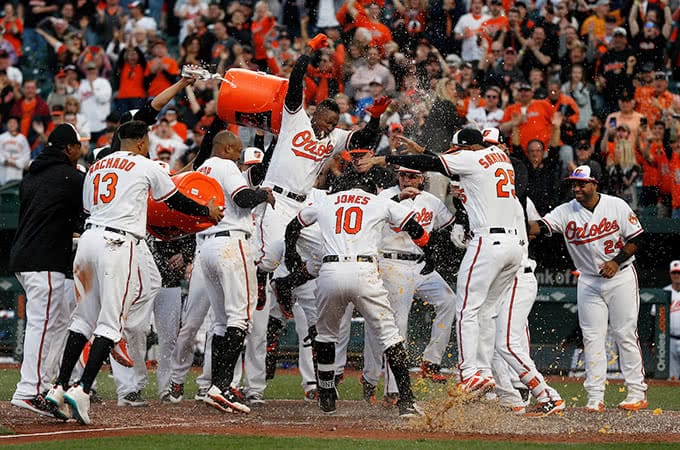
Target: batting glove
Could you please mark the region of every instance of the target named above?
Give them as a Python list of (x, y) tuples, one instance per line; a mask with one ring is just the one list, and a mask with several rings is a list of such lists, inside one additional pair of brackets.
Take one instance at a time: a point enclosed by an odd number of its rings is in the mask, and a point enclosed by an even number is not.
[(459, 248), (464, 249), (466, 248), (470, 238), (466, 234), (464, 226), (460, 224), (455, 224), (452, 229), (451, 234), (451, 240), (454, 245)]
[(328, 47), (328, 39), (326, 35), (322, 33), (319, 33), (307, 43), (308, 46), (314, 50), (317, 51), (323, 48)]
[(393, 100), (386, 96), (382, 96), (375, 100), (373, 105), (366, 107), (365, 111), (370, 114), (372, 118), (380, 118), (381, 116), (386, 110)]

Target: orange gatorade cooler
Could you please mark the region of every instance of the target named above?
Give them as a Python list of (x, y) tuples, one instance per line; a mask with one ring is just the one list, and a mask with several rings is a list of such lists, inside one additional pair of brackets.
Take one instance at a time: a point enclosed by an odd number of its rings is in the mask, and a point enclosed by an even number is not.
[[(163, 202), (159, 202), (149, 197), (147, 215), (147, 228), (150, 234), (161, 240), (172, 240), (202, 231), (213, 225), (211, 221), (205, 218), (187, 215), (171, 209)], [(224, 206), (225, 202), (223, 192), (218, 182), (214, 179), (198, 172), (185, 172), (171, 177), (180, 192), (200, 204), (205, 206), (214, 196), (216, 205)]]
[(276, 134), (280, 131), (283, 104), (288, 86), (288, 80), (261, 72), (257, 72), (243, 69), (231, 69), (226, 72), (220, 88), (217, 104), (217, 114), (223, 120), (229, 123), (234, 123), (244, 126), (254, 127)]

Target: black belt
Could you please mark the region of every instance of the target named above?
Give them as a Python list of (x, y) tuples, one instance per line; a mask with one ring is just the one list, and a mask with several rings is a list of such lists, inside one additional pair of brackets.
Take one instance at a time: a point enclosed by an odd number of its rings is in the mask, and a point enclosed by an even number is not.
[(139, 239), (139, 237), (138, 237), (130, 232), (129, 232), (112, 227), (106, 226), (102, 226), (91, 224), (86, 224), (84, 229), (88, 230), (94, 227), (97, 227), (102, 228), (106, 231), (111, 232), (125, 236), (131, 237), (135, 239)]
[[(323, 263), (334, 262), (340, 262), (342, 258), (338, 255), (327, 255), (322, 258)], [(367, 262), (372, 263), (375, 261), (374, 260), (373, 256), (365, 255), (357, 255), (355, 260), (357, 261), (355, 262)]]
[(680, 336), (679, 335), (675, 335), (671, 334), (670, 337), (670, 338), (675, 339), (680, 339)]
[(531, 267), (525, 267), (524, 269), (524, 273), (532, 273), (533, 271)]
[[(305, 201), (307, 196), (302, 194), (298, 194), (288, 191), (285, 195), (285, 196), (294, 200), (298, 202), (303, 202)], [(275, 193), (276, 192), (283, 195), (284, 189), (279, 186), (275, 185), (274, 185), (272, 189)]]
[(422, 260), (423, 256), (421, 255), (406, 253), (383, 253), (381, 257), (388, 259), (393, 259), (409, 261), (418, 261)]
[(489, 228), (489, 233), (496, 234), (504, 234), (506, 233), (506, 229), (501, 227), (491, 227), (493, 228)]
[[(211, 236), (216, 237), (231, 237), (233, 233), (229, 231), (222, 231), (216, 233)], [(245, 235), (245, 239), (249, 239), (251, 237), (250, 233), (244, 232), (238, 232), (239, 234), (243, 234)], [(239, 236), (235, 234), (237, 232), (233, 232), (234, 234), (234, 237), (239, 237)]]

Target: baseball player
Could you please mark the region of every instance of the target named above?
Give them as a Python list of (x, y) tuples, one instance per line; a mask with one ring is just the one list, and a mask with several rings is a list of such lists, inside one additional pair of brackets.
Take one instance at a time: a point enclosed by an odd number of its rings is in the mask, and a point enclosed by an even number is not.
[(579, 273), (577, 289), (577, 300), (579, 323), (583, 334), (586, 377), (584, 387), (588, 394), (587, 412), (600, 412), (605, 410), (604, 398), (607, 366), (605, 346), (608, 323), (618, 346), (621, 370), (628, 391), (626, 399), (619, 403), (618, 408), (634, 411), (646, 408), (648, 404), (646, 396), (647, 386), (644, 380), (644, 368), (637, 330), (637, 322), (639, 311), (639, 292), (637, 276), (633, 263), (643, 229), (637, 217), (624, 200), (597, 192), (598, 179), (589, 166), (578, 166), (567, 179), (571, 181), (575, 199), (557, 207), (537, 222), (531, 222), (530, 234), (536, 236), (543, 234), (549, 235), (558, 232), (563, 234), (569, 253)]
[(676, 380), (680, 379), (680, 260), (675, 260), (670, 263), (670, 272), (671, 284), (663, 289), (671, 291), (670, 326), (670, 354), (669, 377)]
[(258, 296), (264, 296), (266, 276), (261, 273), (274, 271), (279, 264), (284, 252), (283, 236), (286, 226), (304, 204), (326, 159), (349, 147), (354, 148), (369, 147), (379, 132), (379, 119), (391, 101), (385, 97), (378, 98), (366, 111), (372, 116), (369, 122), (361, 131), (353, 132), (336, 128), (339, 117), (339, 108), (333, 99), (326, 99), (318, 104), (312, 116), (308, 116), (303, 107), (303, 96), (304, 80), (312, 53), (328, 46), (327, 37), (323, 34), (318, 34), (308, 42), (292, 70), (284, 103), (281, 128), (268, 170), (262, 185), (273, 190), (277, 203), (276, 211), (266, 204), (255, 210), (258, 253), (256, 260), (260, 273), (258, 277)]
[(212, 384), (204, 401), (220, 411), (249, 413), (250, 409), (231, 385), (237, 361), (242, 352), (245, 337), (251, 324), (251, 318), (256, 306), (256, 288), (255, 269), (248, 240), (253, 227), (251, 209), (264, 201), (273, 207), (276, 202), (270, 188), (251, 190), (235, 162), (239, 159), (242, 148), (241, 140), (230, 131), (222, 131), (215, 136), (214, 142), (224, 141), (226, 145), (220, 146), (213, 144), (213, 155), (197, 170), (218, 181), (225, 194), (225, 216), (218, 224), (200, 233), (203, 240), (194, 265), (200, 265), (206, 282), (206, 289), (215, 319), (212, 328), (211, 360)]
[[(385, 225), (380, 246), (379, 267), (384, 286), (388, 293), (388, 297), (401, 336), (406, 338), (409, 312), (414, 295), (434, 306), (436, 317), (432, 324), (430, 341), (424, 351), (421, 372), (423, 376), (437, 382), (446, 382), (448, 378), (441, 373), (441, 359), (450, 339), (451, 329), (455, 314), (455, 294), (431, 264), (426, 264), (422, 250), (405, 234), (394, 230)], [(415, 212), (414, 218), (428, 233), (451, 226), (455, 217), (438, 198), (427, 192), (423, 191), (425, 178), (423, 172), (402, 167), (398, 171), (398, 185), (384, 190), (378, 196), (402, 204)], [(367, 331), (365, 335), (365, 352), (372, 356), (364, 359), (363, 380), (364, 394), (367, 390), (374, 392), (381, 372), (381, 352), (375, 341), (375, 336)], [(397, 392), (393, 376), (386, 374), (385, 392)]]
[(20, 213), (19, 224), (10, 253), (9, 264), (26, 293), (26, 329), (24, 337), (24, 356), (20, 370), (21, 377), (11, 401), (12, 405), (26, 409), (42, 415), (53, 415), (50, 405), (44, 401), (43, 394), (51, 384), (58, 361), (51, 361), (48, 357), (53, 346), (62, 342), (67, 329), (70, 310), (64, 287), (67, 273), (72, 271), (72, 235), (81, 225), (83, 175), (75, 168), (81, 153), (80, 136), (71, 124), (60, 124), (50, 134), (46, 147), (32, 163), (20, 186)]
[[(80, 239), (74, 262), (74, 273), (78, 303), (71, 323), (57, 382), (45, 398), (57, 408), (56, 416), (67, 419), (69, 415), (65, 403), (70, 406), (74, 417), (83, 424), (89, 424), (90, 389), (103, 362), (116, 342), (121, 339), (122, 322), (134, 301), (145, 295), (147, 289), (159, 288), (142, 284), (142, 270), (154, 264), (143, 237), (146, 232), (145, 218), (149, 191), (154, 199), (166, 202), (170, 207), (186, 214), (207, 217), (216, 222), (222, 218), (221, 208), (215, 205), (212, 199), (205, 207), (179, 193), (167, 173), (157, 164), (148, 159), (148, 129), (144, 122), (132, 121), (121, 125), (118, 131), (121, 151), (111, 154), (90, 167), (86, 176), (83, 194), (83, 208), (90, 216), (86, 223), (86, 229)], [(68, 386), (70, 375), (90, 335), (95, 336), (82, 377), (77, 385)]]
[(494, 337), (493, 327), (481, 326), (494, 320), (501, 299), (509, 295), (515, 275), (520, 267), (523, 245), (516, 230), (515, 218), (521, 214), (521, 206), (516, 197), (513, 166), (505, 153), (496, 146), (484, 148), (482, 133), (478, 130), (466, 128), (455, 133), (452, 142), (454, 149), (438, 157), (425, 154), (421, 155), (375, 157), (365, 161), (365, 165), (393, 163), (419, 170), (440, 172), (449, 176), (459, 175), (466, 210), (469, 216), (470, 228), (473, 234), (460, 267), (457, 284), (456, 317), (458, 325), (458, 338), (460, 382), (459, 387), (463, 392), (472, 393), (476, 398), (493, 389), (495, 384), (491, 371)]
[(403, 342), (396, 325), (376, 264), (379, 240), (383, 226), (386, 222), (408, 233), (417, 244), (424, 247), (429, 239), (429, 235), (414, 218), (414, 213), (404, 206), (392, 201), (377, 197), (375, 184), (368, 180), (355, 177), (345, 177), (347, 185), (339, 187), (340, 191), (321, 198), (302, 209), (286, 228), (286, 266), (292, 271), (303, 262), (295, 247), (302, 228), (318, 222), (325, 249), (317, 282), (316, 296), (318, 304), (317, 336), (315, 342), (318, 363), (319, 407), (325, 414), (335, 414), (337, 394), (334, 380), (335, 372), (334, 361), (339, 321), (350, 301), (362, 313), (366, 324), (377, 337), (395, 376), (400, 395), (399, 412), (401, 417), (411, 417), (422, 414), (413, 398)]

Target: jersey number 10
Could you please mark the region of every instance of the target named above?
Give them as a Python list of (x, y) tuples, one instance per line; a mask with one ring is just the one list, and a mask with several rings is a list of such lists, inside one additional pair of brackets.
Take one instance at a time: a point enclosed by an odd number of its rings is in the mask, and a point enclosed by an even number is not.
[(348, 234), (355, 234), (361, 230), (363, 216), (363, 212), (361, 208), (354, 206), (356, 207), (350, 207), (346, 209), (342, 207), (336, 210), (336, 220), (335, 233), (340, 235), (343, 231)]

